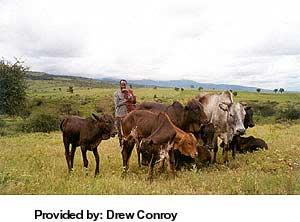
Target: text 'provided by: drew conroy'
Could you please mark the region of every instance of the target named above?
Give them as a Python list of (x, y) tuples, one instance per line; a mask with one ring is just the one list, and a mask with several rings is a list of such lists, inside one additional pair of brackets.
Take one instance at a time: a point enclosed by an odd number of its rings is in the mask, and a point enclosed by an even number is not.
[(72, 211), (70, 210), (61, 210), (57, 212), (46, 212), (42, 210), (35, 210), (34, 215), (35, 220), (49, 220), (53, 221), (70, 220), (76, 219), (77, 220), (87, 220), (91, 221), (104, 220), (152, 220), (175, 221), (179, 213), (171, 212), (148, 212), (142, 209), (130, 212), (117, 212), (119, 211), (108, 209), (110, 210), (105, 210), (100, 212), (96, 212), (89, 210)]

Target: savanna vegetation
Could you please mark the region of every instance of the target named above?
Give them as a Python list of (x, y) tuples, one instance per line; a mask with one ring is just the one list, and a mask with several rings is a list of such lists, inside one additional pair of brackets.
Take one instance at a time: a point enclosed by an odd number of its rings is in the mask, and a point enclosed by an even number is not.
[[(88, 153), (89, 163), (89, 176), (84, 175), (82, 159), (78, 148), (75, 158), (74, 171), (68, 175), (59, 123), (63, 116), (73, 114), (87, 117), (94, 113), (113, 113), (113, 93), (117, 89), (117, 85), (113, 83), (106, 84), (100, 81), (76, 78), (46, 77), (42, 79), (31, 73), (31, 77), (26, 80), (27, 88), (26, 106), (22, 110), (22, 115), (17, 115), (2, 114), (0, 120), (0, 194), (7, 194), (300, 194), (300, 126), (299, 122), (300, 114), (300, 94), (288, 94), (238, 92), (233, 100), (246, 102), (254, 108), (256, 126), (248, 130), (247, 134), (264, 139), (269, 146), (269, 150), (237, 155), (235, 160), (231, 159), (228, 165), (222, 164), (222, 152), (219, 152), (218, 163), (197, 171), (196, 169), (179, 171), (175, 179), (168, 179), (166, 171), (161, 174), (155, 173), (154, 182), (150, 184), (146, 179), (147, 167), (138, 168), (137, 159), (134, 151), (130, 163), (130, 170), (125, 178), (121, 177), (122, 168), (121, 157), (117, 137), (103, 142), (99, 146), (100, 160), (100, 174), (97, 178), (93, 177), (95, 163), (92, 153)], [(133, 85), (138, 102), (147, 101), (157, 101), (171, 104), (175, 99), (183, 103), (201, 92), (196, 88), (180, 90), (157, 88), (137, 88)], [(71, 85), (73, 92), (68, 89)]]

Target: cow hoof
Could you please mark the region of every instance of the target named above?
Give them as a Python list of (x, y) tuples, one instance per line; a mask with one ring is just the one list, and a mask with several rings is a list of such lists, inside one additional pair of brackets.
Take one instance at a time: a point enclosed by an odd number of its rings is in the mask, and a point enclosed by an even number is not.
[(121, 178), (124, 179), (126, 178), (127, 172), (128, 171), (123, 171), (121, 174)]
[(88, 176), (88, 168), (85, 168), (84, 172), (85, 170), (85, 176)]

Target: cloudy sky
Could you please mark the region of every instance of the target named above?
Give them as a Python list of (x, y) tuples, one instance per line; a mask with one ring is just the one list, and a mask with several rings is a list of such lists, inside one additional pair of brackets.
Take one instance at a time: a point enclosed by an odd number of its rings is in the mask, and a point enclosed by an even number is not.
[(24, 1), (8, 0), (0, 0), (0, 57), (13, 61), (14, 57), (23, 60), (31, 70), (40, 71), (56, 74), (68, 74), (99, 78), (108, 77), (135, 79), (147, 78), (160, 80), (177, 79), (190, 79), (200, 82), (234, 84), (267, 88), (272, 89), (282, 87), (288, 90), (300, 90), (300, 5), (293, 1), (272, 1), (254, 0), (244, 1), (184, 0), (180, 1), (172, 0), (105, 0), (72, 1), (54, 0), (49, 1), (31, 0)]

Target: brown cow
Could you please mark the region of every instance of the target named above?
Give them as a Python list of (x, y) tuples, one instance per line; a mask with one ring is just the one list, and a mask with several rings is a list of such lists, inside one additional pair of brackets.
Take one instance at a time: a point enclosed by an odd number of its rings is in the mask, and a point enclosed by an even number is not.
[(186, 133), (174, 125), (169, 118), (167, 114), (163, 113), (156, 114), (146, 110), (134, 110), (125, 117), (122, 121), (122, 131), (124, 140), (122, 152), (123, 162), (123, 168), (126, 172), (128, 168), (128, 161), (135, 143), (139, 145), (141, 141), (141, 150), (143, 154), (149, 153), (150, 159), (150, 166), (149, 177), (152, 178), (153, 167), (155, 163), (161, 159), (168, 159), (171, 170), (173, 170), (173, 155), (172, 150), (175, 149), (186, 155), (193, 157), (197, 156), (196, 142), (196, 138), (191, 134)]
[[(176, 163), (176, 159), (174, 154), (177, 152), (180, 155), (191, 158), (193, 160), (198, 156), (197, 141), (195, 137), (192, 133), (187, 133), (173, 125), (176, 131), (176, 135), (173, 142), (166, 144), (166, 149), (164, 149), (164, 146), (157, 147), (153, 142), (151, 144), (152, 139), (152, 135), (147, 138), (143, 140), (141, 144), (142, 150), (148, 149), (152, 150), (152, 153), (149, 164), (150, 169), (149, 170), (149, 178), (152, 179), (153, 175), (153, 169), (155, 163), (165, 159), (170, 160), (166, 163), (168, 163), (168, 172), (174, 174), (174, 170)], [(148, 145), (154, 145), (152, 148)], [(145, 146), (149, 147), (150, 148), (145, 148)], [(168, 118), (170, 117), (165, 114)], [(160, 168), (163, 166), (161, 164)]]
[(144, 102), (136, 106), (136, 110), (148, 110), (157, 113), (162, 112), (166, 112), (170, 118), (173, 123), (179, 128), (187, 132), (193, 132), (191, 133), (198, 132), (200, 129), (201, 125), (207, 123), (207, 117), (203, 110), (203, 107), (201, 103), (195, 99), (191, 99), (193, 100), (188, 101), (187, 105), (184, 106), (180, 103), (176, 101), (171, 105), (167, 106), (167, 105), (161, 103), (151, 102)]
[[(199, 101), (195, 99), (190, 99), (185, 107), (180, 103), (176, 101), (171, 105), (167, 106), (167, 105), (161, 103), (151, 102), (144, 102), (136, 106), (136, 110), (148, 110), (155, 113), (166, 112), (175, 126), (187, 132), (192, 132), (196, 136), (198, 140), (202, 138), (199, 137), (199, 128), (203, 133), (203, 124), (207, 124), (207, 119), (206, 115), (203, 111), (203, 106)], [(207, 139), (205, 144), (208, 147), (212, 147), (212, 143), (208, 143), (213, 141)], [(174, 157), (177, 158), (181, 158), (179, 154)], [(140, 166), (139, 157), (139, 152), (138, 155), (138, 161)], [(147, 157), (143, 157), (145, 163)], [(211, 137), (208, 135), (204, 137)], [(184, 155), (182, 159), (185, 159)]]
[[(77, 116), (69, 116), (64, 119), (60, 124), (60, 128), (63, 133), (63, 140), (65, 148), (65, 155), (68, 167), (70, 173), (73, 169), (73, 163), (76, 147), (80, 146), (81, 148), (82, 156), (85, 169), (87, 174), (88, 161), (86, 155), (87, 150), (92, 151), (95, 157), (96, 163), (95, 176), (99, 174), (99, 155), (97, 149), (98, 146), (102, 140), (106, 140), (116, 135), (116, 130), (114, 124), (114, 120), (112, 116), (106, 114), (99, 116), (92, 114), (94, 118), (89, 117), (85, 119)], [(72, 144), (71, 154), (69, 150), (69, 145)]]

